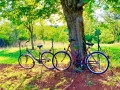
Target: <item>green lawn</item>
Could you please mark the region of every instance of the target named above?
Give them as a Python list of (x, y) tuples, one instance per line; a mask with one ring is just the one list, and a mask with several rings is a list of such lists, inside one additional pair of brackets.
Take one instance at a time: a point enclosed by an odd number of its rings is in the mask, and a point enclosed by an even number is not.
[[(101, 52), (103, 52), (107, 55), (109, 55), (110, 59), (109, 59), (110, 61), (110, 65), (113, 67), (120, 67), (120, 49), (119, 45), (120, 47), (120, 43), (115, 43), (117, 44), (103, 44), (99, 45), (101, 46)], [(9, 48), (1, 48), (0, 51), (0, 64), (18, 64), (18, 58), (20, 54), (19, 47), (13, 47)], [(54, 44), (55, 52), (61, 50), (65, 49), (64, 48), (64, 47), (67, 48), (68, 43), (62, 44), (64, 43), (56, 43)], [(50, 42), (46, 42), (42, 49), (42, 51), (48, 50), (52, 47), (51, 46)], [(39, 52), (38, 48), (35, 46), (35, 50), (31, 51), (32, 52), (34, 56), (38, 58), (39, 57), (38, 53), (39, 55), (38, 51)], [(91, 51), (97, 51), (97, 44), (95, 44), (92, 48), (91, 46)], [(23, 46), (21, 51), (23, 55), (26, 51), (25, 50), (25, 46), (23, 49)], [(29, 47), (30, 49), (30, 46)]]

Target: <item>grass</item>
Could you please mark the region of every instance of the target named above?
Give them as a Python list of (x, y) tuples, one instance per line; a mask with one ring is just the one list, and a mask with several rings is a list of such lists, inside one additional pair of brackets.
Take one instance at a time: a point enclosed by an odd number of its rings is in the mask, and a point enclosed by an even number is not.
[[(35, 86), (35, 84), (31, 84), (30, 82), (33, 82), (37, 80), (40, 80), (41, 84), (39, 85), (42, 85), (42, 83), (47, 76), (48, 79), (52, 78), (56, 78), (56, 77), (53, 73), (52, 75), (52, 71), (47, 71), (49, 72), (44, 71), (45, 69), (45, 67), (38, 66), (37, 68), (34, 68), (30, 70), (22, 69), (14, 69), (13, 71), (13, 67), (5, 68), (1, 69), (0, 76), (0, 88), (12, 90), (22, 88), (20, 89), (27, 90), (38, 90), (38, 87)], [(116, 43), (114, 44), (102, 44), (100, 45), (102, 49), (101, 48), (101, 52), (105, 53), (105, 54), (110, 56), (110, 67), (119, 68), (120, 66), (120, 43)], [(18, 47), (12, 47), (8, 48), (1, 48), (0, 51), (0, 64), (10, 64), (14, 66), (14, 65), (18, 64), (18, 59), (20, 55), (20, 52)], [(116, 82), (120, 82), (120, 73), (118, 72), (117, 71), (116, 76), (107, 77), (107, 80), (109, 81), (102, 81), (104, 85), (105, 84), (114, 86)], [(60, 50), (64, 50), (64, 48), (67, 48), (68, 43), (55, 43), (54, 46), (55, 52), (59, 51)], [(42, 49), (41, 50), (42, 52), (51, 48), (51, 44), (49, 41), (44, 44)], [(35, 44), (35, 50), (32, 50), (33, 55), (38, 58), (39, 56), (39, 49), (38, 49)], [(61, 81), (55, 84), (57, 85), (53, 86), (53, 89), (55, 89), (60, 86), (58, 85), (64, 84), (65, 80), (64, 78), (61, 78)], [(97, 51), (97, 44), (95, 44), (92, 48), (91, 46), (91, 51)], [(26, 52), (24, 47), (23, 46), (21, 50), (22, 54), (24, 54)], [(87, 83), (89, 86), (93, 84), (93, 82), (89, 80), (88, 81)], [(42, 68), (44, 72), (43, 74), (42, 72)], [(91, 74), (91, 78), (93, 75), (94, 74)], [(28, 43), (29, 45), (31, 44), (29, 43)], [(31, 48), (30, 45), (29, 48)], [(37, 41), (36, 43), (38, 43)], [(42, 44), (41, 42), (40, 44)], [(39, 65), (38, 63), (37, 65)]]
[[(101, 44), (100, 47), (101, 45), (101, 50), (100, 51), (104, 53), (104, 54), (108, 56), (109, 54), (110, 67), (116, 67), (114, 68), (119, 67), (120, 67), (120, 43), (117, 43), (113, 44)], [(97, 44), (96, 44), (91, 48), (92, 50), (93, 51), (97, 51)]]
[(9, 68), (4, 68), (2, 71), (4, 72), (0, 72), (0, 88), (11, 90), (18, 90), (20, 88), (24, 88), (21, 90), (29, 90), (25, 88), (29, 88), (25, 85), (27, 85), (32, 81), (36, 80), (37, 78), (38, 76), (39, 78), (40, 73), (41, 73), (38, 68), (34, 68), (30, 70), (22, 69), (23, 68), (19, 69), (15, 69), (15, 68), (16, 67), (12, 66)]
[[(110, 59), (109, 58), (111, 66), (114, 67), (120, 67), (120, 46), (119, 48), (120, 44), (120, 43), (116, 43), (114, 44), (103, 44), (99, 45), (101, 46), (101, 52), (106, 53), (104, 54), (109, 55)], [(20, 55), (19, 47), (13, 47), (9, 48), (1, 48), (0, 51), (0, 64), (18, 64), (18, 59)], [(56, 43), (55, 41), (54, 46), (54, 52), (56, 52), (60, 50), (65, 50), (63, 49), (68, 47), (66, 46), (70, 43), (63, 43), (65, 44), (61, 43)], [(51, 49), (51, 42), (49, 41), (45, 43), (46, 44), (40, 43), (41, 44), (43, 44), (42, 52)], [(33, 55), (37, 58), (39, 58), (39, 50), (36, 46), (38, 45), (36, 43), (35, 47), (35, 48), (36, 49), (31, 51)], [(91, 46), (91, 51), (97, 51), (97, 44), (95, 44), (92, 48)], [(25, 50), (25, 47), (22, 47), (21, 51), (23, 55), (26, 51)], [(28, 43), (29, 47), (30, 48), (31, 48), (30, 43)], [(34, 42), (37, 43), (39, 44), (38, 42)]]

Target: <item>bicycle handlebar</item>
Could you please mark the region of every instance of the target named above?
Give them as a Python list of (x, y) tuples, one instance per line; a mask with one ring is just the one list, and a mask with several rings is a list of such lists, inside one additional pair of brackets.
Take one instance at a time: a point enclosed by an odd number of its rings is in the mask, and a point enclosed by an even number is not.
[(26, 41), (25, 44), (25, 46), (27, 46), (26, 43), (30, 42), (28, 41)]
[(30, 42), (28, 41), (24, 42), (26, 43)]

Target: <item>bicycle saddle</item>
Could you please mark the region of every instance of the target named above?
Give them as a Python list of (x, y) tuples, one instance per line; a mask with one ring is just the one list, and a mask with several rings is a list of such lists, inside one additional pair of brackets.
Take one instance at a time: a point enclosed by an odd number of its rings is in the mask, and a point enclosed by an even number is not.
[(39, 50), (42, 46), (43, 48), (43, 45), (39, 45), (36, 47), (39, 47)]
[(95, 45), (92, 43), (86, 43), (86, 45), (91, 46)]
[(69, 37), (68, 41), (70, 42), (75, 41), (74, 39), (70, 39)]

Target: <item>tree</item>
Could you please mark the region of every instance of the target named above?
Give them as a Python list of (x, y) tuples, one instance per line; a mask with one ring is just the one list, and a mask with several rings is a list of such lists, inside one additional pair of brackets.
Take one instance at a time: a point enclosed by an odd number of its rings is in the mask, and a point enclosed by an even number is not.
[(117, 33), (116, 35), (118, 29), (117, 24), (117, 20), (119, 20), (120, 18), (120, 7), (119, 9), (120, 0), (98, 0), (98, 4), (96, 4), (97, 8), (101, 8), (102, 7), (104, 11), (104, 14), (102, 14), (102, 19), (103, 17), (105, 21), (103, 22), (108, 25), (107, 26), (107, 27), (111, 27), (109, 31), (113, 33), (114, 35), (113, 34), (114, 42), (116, 41), (116, 37)]
[[(92, 41), (93, 42), (95, 43), (96, 39), (93, 37), (92, 36), (95, 31), (96, 26), (98, 26), (100, 28), (101, 32), (100, 39), (101, 39), (101, 43), (112, 43), (116, 41), (114, 40), (119, 41), (119, 24), (117, 24), (120, 18), (119, 19), (120, 15), (120, 11), (118, 7), (119, 7), (119, 5), (120, 1), (118, 0), (95, 0), (94, 4), (93, 2), (92, 4), (89, 3), (84, 6), (84, 10), (83, 14), (84, 20), (85, 26), (84, 24), (85, 30), (85, 32), (86, 40), (90, 40), (89, 39), (91, 40), (91, 37), (93, 38)], [(93, 8), (88, 8), (90, 7), (90, 4), (92, 7)], [(90, 13), (91, 11), (92, 13), (92, 14)]]
[(5, 41), (4, 46), (10, 45), (15, 46), (15, 44), (18, 44), (18, 40), (28, 40), (30, 35), (27, 34), (29, 33), (25, 31), (28, 30), (22, 25), (19, 26), (19, 27), (15, 25), (14, 25), (10, 22), (7, 20), (6, 22), (6, 20), (2, 22), (5, 22), (1, 24), (0, 27), (0, 38), (4, 39), (2, 38), (4, 38)]
[(59, 7), (60, 3), (59, 4), (58, 0), (19, 0), (21, 1), (17, 0), (2, 0), (0, 3), (2, 7), (1, 9), (0, 7), (0, 11), (3, 13), (1, 14), (0, 15), (5, 18), (6, 18), (11, 21), (13, 21), (11, 22), (17, 25), (24, 24), (24, 25), (29, 31), (31, 35), (31, 41), (32, 49), (34, 49), (33, 38), (34, 34), (34, 30), (33, 25), (34, 25), (34, 21), (40, 18), (44, 19), (47, 18), (48, 18), (52, 15), (50, 14), (54, 14), (59, 11)]
[(71, 43), (72, 49), (74, 52), (73, 47), (78, 47), (79, 49), (79, 54), (81, 59), (82, 59), (85, 53), (86, 46), (85, 43), (84, 27), (83, 20), (83, 16), (82, 18), (83, 12), (83, 7), (87, 2), (88, 4), (89, 0), (61, 0), (61, 2), (62, 6), (66, 21), (67, 21), (67, 25), (69, 30), (69, 38), (72, 38), (76, 40), (75, 42)]

